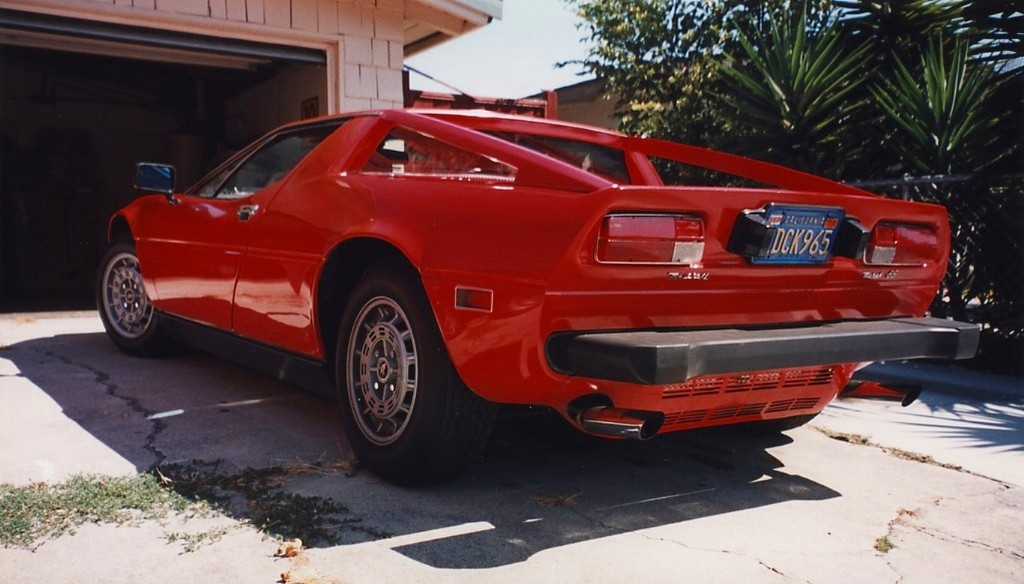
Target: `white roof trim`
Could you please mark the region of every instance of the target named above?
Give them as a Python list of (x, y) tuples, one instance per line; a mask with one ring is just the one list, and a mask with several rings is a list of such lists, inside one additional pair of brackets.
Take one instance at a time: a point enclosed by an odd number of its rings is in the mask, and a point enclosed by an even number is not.
[(458, 17), (472, 24), (480, 26), (485, 25), (495, 18), (500, 19), (502, 15), (503, 0), (416, 0), (420, 3)]

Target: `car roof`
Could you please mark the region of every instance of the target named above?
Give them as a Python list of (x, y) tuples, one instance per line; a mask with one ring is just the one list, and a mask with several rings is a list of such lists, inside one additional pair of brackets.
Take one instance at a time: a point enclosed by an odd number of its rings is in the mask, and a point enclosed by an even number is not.
[[(615, 131), (598, 127), (547, 118), (510, 114), (478, 109), (472, 110), (452, 110), (409, 108), (401, 111), (441, 120), (475, 130), (502, 132), (522, 132), (571, 139), (575, 139), (610, 145), (619, 145), (626, 135)], [(330, 115), (310, 120), (304, 120), (284, 125), (275, 131), (320, 123), (329, 123), (334, 120), (357, 117), (378, 116), (389, 110), (365, 110)]]
[(546, 126), (551, 126), (583, 130), (599, 134), (604, 134), (622, 138), (625, 135), (609, 129), (550, 118), (510, 114), (479, 109), (469, 110), (409, 109), (410, 113), (442, 118), (450, 117), (454, 118), (492, 120), (505, 120), (518, 123)]

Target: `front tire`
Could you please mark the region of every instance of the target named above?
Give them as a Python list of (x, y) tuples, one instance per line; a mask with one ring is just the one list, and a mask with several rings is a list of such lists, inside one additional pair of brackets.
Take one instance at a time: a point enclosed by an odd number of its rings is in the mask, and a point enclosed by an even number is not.
[(104, 257), (97, 277), (96, 294), (99, 314), (109, 338), (121, 351), (138, 356), (156, 356), (167, 352), (170, 342), (160, 323), (159, 315), (155, 313), (144, 289), (140, 265), (133, 242), (121, 241), (113, 244)]
[(357, 285), (349, 299), (341, 322), (336, 356), (336, 377), (345, 427), (352, 446), (362, 463), (379, 475), (397, 484), (418, 485), (442, 481), (459, 473), (483, 450), (493, 425), (495, 406), (477, 396), (462, 383), (452, 365), (417, 273), (401, 260), (385, 260), (371, 268)]

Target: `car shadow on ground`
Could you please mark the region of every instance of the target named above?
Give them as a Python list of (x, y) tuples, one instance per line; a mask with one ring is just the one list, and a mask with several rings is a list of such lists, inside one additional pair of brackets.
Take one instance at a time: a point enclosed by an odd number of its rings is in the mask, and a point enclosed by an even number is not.
[[(1007, 407), (1006, 403), (965, 399), (950, 401), (948, 396), (935, 395), (925, 391), (915, 403), (904, 409), (896, 409), (896, 403), (891, 414), (894, 422), (908, 429), (916, 429), (919, 433), (929, 435), (953, 443), (968, 443), (979, 447), (997, 449), (1002, 452), (1015, 452), (1024, 451), (1024, 436), (1021, 429), (1024, 422), (1019, 407)], [(859, 409), (839, 401), (829, 406), (834, 413), (841, 415), (856, 415)]]
[[(899, 424), (947, 440), (994, 448), (1004, 452), (1024, 451), (1024, 423), (1019, 406), (1024, 403), (1024, 392), (1006, 389), (1017, 382), (1011, 378), (980, 373), (973, 377), (965, 370), (950, 365), (951, 374), (947, 380), (937, 381), (940, 365), (929, 365), (923, 374), (912, 368), (889, 370), (871, 367), (855, 374), (855, 379), (921, 386), (922, 391), (919, 398), (908, 407), (902, 408), (893, 407), (891, 414)], [(833, 411), (844, 413), (857, 410), (846, 405), (841, 400), (829, 406)], [(993, 390), (984, 388), (984, 383), (994, 380), (1004, 388)]]
[[(226, 493), (242, 476), (261, 482), (268, 500), (293, 502), (278, 518), (256, 523), (275, 536), (291, 537), (289, 519), (300, 513), (322, 522), (307, 542), (321, 547), (356, 544), (391, 537), (385, 544), (403, 555), (436, 568), (487, 568), (523, 561), (535, 553), (558, 546), (784, 502), (825, 500), (841, 494), (808, 478), (786, 472), (783, 462), (768, 450), (785, 447), (792, 439), (782, 434), (759, 436), (732, 430), (713, 430), (667, 435), (648, 442), (611, 441), (583, 436), (550, 413), (507, 408), (500, 417), (493, 439), (482, 458), (461, 477), (439, 485), (415, 489), (396, 487), (355, 466), (336, 407), (331, 402), (204, 355), (186, 352), (171, 358), (144, 360), (119, 354), (102, 334), (82, 334), (27, 341), (0, 350), (0, 357), (11, 360), (23, 376), (57, 402), (69, 418), (143, 472), (154, 468), (222, 473), (212, 492)], [(231, 515), (251, 520), (254, 503), (225, 497), (220, 501)], [(181, 488), (187, 472), (171, 485)], [(250, 491), (239, 490), (242, 499), (253, 496)]]

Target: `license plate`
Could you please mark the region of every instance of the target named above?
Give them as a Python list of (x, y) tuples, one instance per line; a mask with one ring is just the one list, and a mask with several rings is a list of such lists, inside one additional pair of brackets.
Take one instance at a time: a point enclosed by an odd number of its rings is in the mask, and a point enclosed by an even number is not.
[(837, 231), (845, 216), (844, 210), (840, 208), (820, 207), (805, 207), (789, 205), (770, 204), (766, 207), (764, 218), (769, 228), (760, 255), (750, 258), (751, 262), (757, 264), (781, 264), (796, 265), (819, 264), (825, 263), (830, 257)]

